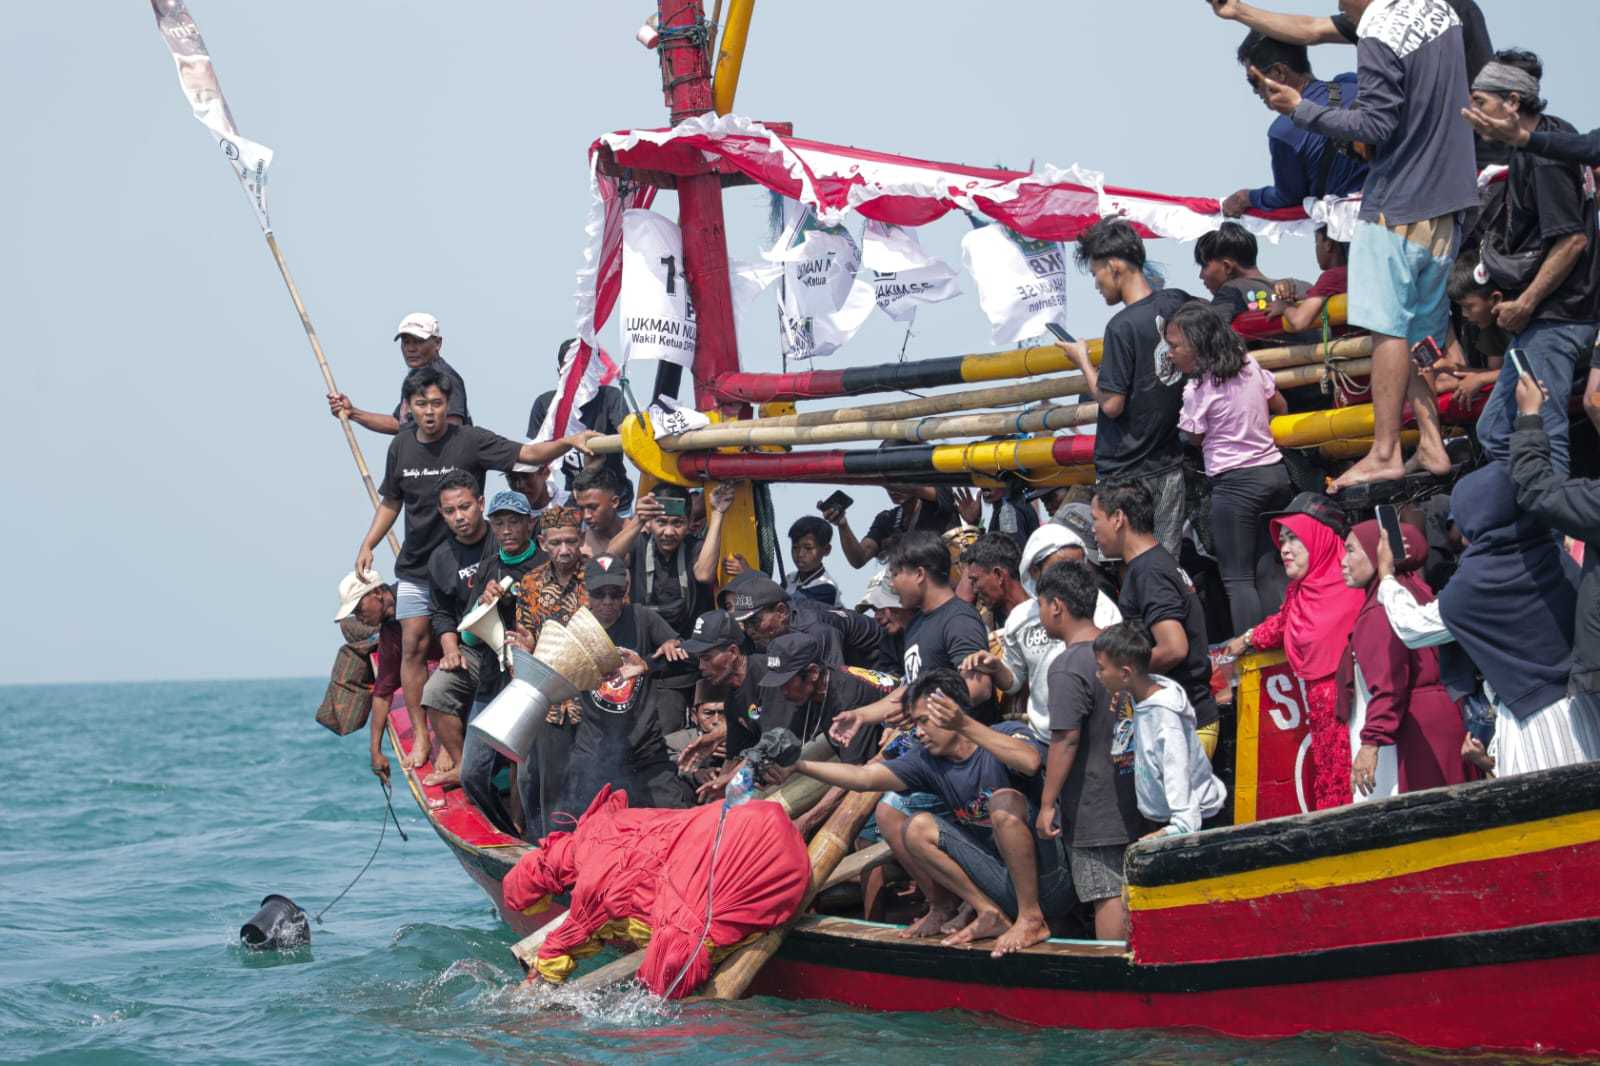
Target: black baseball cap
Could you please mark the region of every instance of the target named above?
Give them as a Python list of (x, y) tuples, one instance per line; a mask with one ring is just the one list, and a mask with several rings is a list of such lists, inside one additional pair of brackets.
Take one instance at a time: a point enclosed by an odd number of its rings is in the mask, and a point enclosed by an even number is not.
[(626, 588), (628, 583), (627, 568), (614, 557), (608, 556), (591, 560), (586, 564), (584, 574), (584, 585), (587, 590), (592, 591), (604, 588)]
[(796, 631), (779, 636), (769, 644), (766, 655), (766, 672), (758, 684), (763, 688), (779, 688), (795, 677), (808, 667), (823, 662), (825, 651), (822, 641), (813, 634)]
[(725, 589), (729, 602), (729, 609), (738, 621), (745, 621), (759, 610), (787, 602), (788, 594), (776, 582), (760, 571), (746, 570), (734, 578)]
[(1329, 528), (1342, 540), (1348, 536), (1350, 529), (1349, 517), (1333, 500), (1323, 494), (1308, 492), (1302, 492), (1294, 497), (1285, 510), (1263, 514), (1260, 518), (1269, 523), (1273, 520), (1298, 515), (1305, 515)]
[(717, 648), (732, 644), (737, 645), (743, 641), (743, 631), (731, 613), (723, 610), (714, 610), (701, 615), (696, 619), (690, 636), (680, 642), (683, 650), (697, 656)]

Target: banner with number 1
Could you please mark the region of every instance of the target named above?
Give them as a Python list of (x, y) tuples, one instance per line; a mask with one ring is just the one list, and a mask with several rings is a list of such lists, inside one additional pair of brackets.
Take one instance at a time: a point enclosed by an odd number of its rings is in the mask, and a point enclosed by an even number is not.
[(697, 333), (695, 313), (683, 275), (682, 234), (677, 224), (651, 210), (629, 209), (623, 216), (622, 280), (620, 302), (623, 364), (633, 360), (665, 360), (686, 368), (692, 367)]

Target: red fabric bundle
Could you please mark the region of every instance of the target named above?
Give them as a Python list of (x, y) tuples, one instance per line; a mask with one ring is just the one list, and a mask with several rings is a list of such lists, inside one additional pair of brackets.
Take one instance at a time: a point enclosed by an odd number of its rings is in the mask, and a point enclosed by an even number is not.
[(548, 895), (571, 889), (568, 919), (545, 940), (538, 958), (553, 959), (576, 953), (609, 921), (636, 919), (649, 926), (652, 934), (638, 978), (654, 993), (662, 996), (688, 961), (687, 975), (673, 992), (674, 999), (692, 993), (713, 969), (708, 944), (720, 948), (787, 922), (799, 909), (809, 880), (810, 865), (803, 839), (777, 803), (749, 802), (728, 811), (714, 869), (712, 924), (703, 942), (712, 850), (721, 808), (715, 805), (686, 810), (628, 809), (626, 793), (602, 789), (571, 833), (555, 832), (543, 839), (539, 848), (523, 856), (501, 884), (506, 904), (522, 910)]

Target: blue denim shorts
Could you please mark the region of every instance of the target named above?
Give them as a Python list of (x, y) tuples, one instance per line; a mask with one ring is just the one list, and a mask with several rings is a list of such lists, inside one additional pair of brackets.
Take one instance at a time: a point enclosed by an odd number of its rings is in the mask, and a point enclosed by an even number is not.
[[(945, 802), (939, 797), (931, 793), (919, 792), (904, 793), (892, 792), (885, 794), (880, 802), (888, 805), (909, 817), (925, 812), (946, 818), (952, 817), (953, 813)], [(882, 839), (874, 812), (858, 836), (862, 840), (876, 842)]]
[(1432, 336), (1442, 347), (1449, 325), (1448, 279), (1459, 247), (1459, 229), (1452, 215), (1403, 225), (1359, 221), (1350, 247), (1348, 324), (1404, 340), (1412, 347)]
[(414, 582), (404, 578), (398, 578), (396, 593), (396, 620), (428, 616), (430, 612), (430, 586), (428, 582)]

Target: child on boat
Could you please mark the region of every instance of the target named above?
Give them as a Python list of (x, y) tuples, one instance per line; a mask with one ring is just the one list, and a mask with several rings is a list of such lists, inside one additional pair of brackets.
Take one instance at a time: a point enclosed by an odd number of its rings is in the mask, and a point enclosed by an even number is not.
[(1143, 838), (1188, 834), (1199, 830), (1203, 819), (1219, 813), (1226, 800), (1226, 787), (1214, 773), (1197, 737), (1195, 711), (1183, 687), (1173, 680), (1148, 673), (1153, 642), (1141, 627), (1125, 621), (1106, 630), (1094, 642), (1099, 679), (1116, 703), (1120, 698), (1133, 700), (1131, 717), (1120, 723), (1110, 752), (1114, 760), (1132, 750), (1137, 801), (1141, 815), (1161, 826)]

